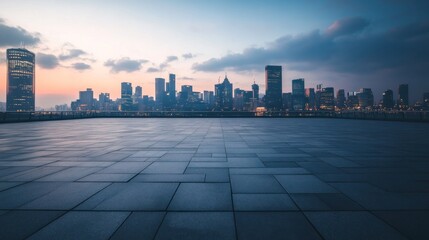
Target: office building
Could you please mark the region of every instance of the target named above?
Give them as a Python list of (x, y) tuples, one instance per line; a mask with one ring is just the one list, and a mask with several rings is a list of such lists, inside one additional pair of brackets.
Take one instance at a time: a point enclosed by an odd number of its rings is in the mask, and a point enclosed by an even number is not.
[(155, 78), (155, 103), (157, 110), (162, 110), (164, 105), (165, 93), (165, 79), (163, 78)]
[(120, 110), (123, 111), (131, 111), (133, 110), (132, 91), (132, 84), (128, 82), (122, 82), (121, 85), (121, 105)]
[(214, 92), (212, 91), (204, 91), (203, 94), (203, 99), (204, 103), (205, 103), (209, 106), (213, 106), (214, 104)]
[(315, 104), (315, 93), (314, 88), (308, 88), (306, 89), (305, 90), (305, 109), (308, 110), (315, 110), (316, 105)]
[(293, 110), (303, 110), (305, 107), (305, 96), (304, 79), (294, 79), (296, 80), (292, 80), (292, 104)]
[(409, 91), (408, 84), (401, 84), (400, 86), (399, 84), (398, 95), (398, 106), (400, 109), (404, 109), (408, 108), (409, 104)]
[(141, 86), (137, 86), (135, 87), (135, 91), (134, 95), (136, 99), (141, 99), (143, 95), (142, 88)]
[(6, 110), (12, 112), (28, 112), (35, 111), (35, 54), (23, 48), (15, 48), (11, 49), (7, 49), (7, 72), (6, 105)]
[(254, 84), (252, 84), (252, 88), (253, 96), (254, 100), (259, 100), (259, 85), (254, 82)]
[(339, 109), (344, 109), (346, 106), (346, 101), (345, 90), (343, 89), (339, 89), (337, 92), (336, 103), (336, 107)]
[(393, 91), (389, 89), (390, 90), (386, 90), (383, 94), (382, 103), (383, 108), (388, 109), (392, 109), (394, 106)]
[(169, 100), (170, 105), (174, 105), (176, 102), (176, 75), (174, 74), (169, 74), (168, 92)]
[(319, 109), (322, 110), (326, 110), (330, 111), (334, 110), (335, 106), (334, 88), (332, 87), (325, 87), (327, 88), (322, 88), (322, 90), (320, 92), (320, 105)]
[(282, 68), (281, 66), (277, 66), (267, 65), (265, 68), (265, 85), (266, 89), (265, 100), (265, 105), (268, 111), (280, 111), (282, 108)]
[(364, 108), (368, 108), (373, 107), (374, 103), (374, 97), (371, 88), (362, 88), (358, 94), (359, 106), (361, 109)]
[(233, 87), (226, 75), (225, 78), (223, 82), (215, 85), (215, 100), (216, 110), (219, 111), (232, 111), (233, 107), (233, 90), (232, 92)]

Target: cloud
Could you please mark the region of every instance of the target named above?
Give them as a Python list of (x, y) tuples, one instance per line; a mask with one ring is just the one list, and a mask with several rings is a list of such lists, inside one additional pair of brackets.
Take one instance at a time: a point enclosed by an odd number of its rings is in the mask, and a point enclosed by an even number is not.
[(184, 53), (186, 54), (182, 54), (182, 57), (186, 60), (191, 59), (195, 57), (196, 56), (191, 53)]
[(149, 73), (160, 72), (160, 69), (153, 67), (149, 67), (146, 72)]
[(331, 24), (325, 32), (326, 35), (332, 38), (336, 37), (349, 35), (355, 33), (357, 33), (363, 30), (367, 27), (369, 26), (370, 22), (367, 20), (363, 18), (359, 17), (355, 17), (351, 18), (347, 18), (338, 20)]
[(131, 72), (138, 71), (141, 69), (143, 64), (148, 62), (149, 61), (140, 59), (134, 60), (127, 57), (123, 58), (115, 60), (110, 59), (104, 63), (104, 66), (109, 67), (110, 67), (112, 73), (118, 73), (122, 71), (129, 73)]
[(179, 60), (178, 59), (178, 57), (176, 56), (169, 56), (167, 57), (165, 62), (170, 63), (171, 62)]
[(369, 21), (361, 18), (349, 18), (336, 21), (325, 31), (315, 30), (307, 33), (294, 36), (286, 36), (279, 38), (264, 47), (255, 47), (247, 48), (243, 52), (228, 54), (220, 58), (213, 58), (201, 63), (194, 64), (192, 68), (196, 71), (209, 72), (218, 72), (227, 70), (240, 71), (260, 71), (266, 64), (286, 64), (287, 69), (301, 71), (315, 71), (320, 70), (356, 74), (369, 74), (381, 71), (396, 71), (400, 69), (411, 71), (417, 68), (429, 75), (429, 27), (429, 22), (410, 24), (379, 32), (365, 31), (369, 26)]
[(81, 71), (87, 70), (91, 69), (91, 66), (85, 63), (81, 62), (76, 62), (78, 63), (74, 63), (71, 65), (73, 69)]
[(68, 49), (63, 53), (58, 56), (58, 58), (62, 61), (64, 61), (73, 59), (78, 58), (83, 55), (84, 55), (88, 54), (84, 51), (80, 49)]
[(0, 47), (16, 47), (21, 46), (21, 44), (28, 46), (32, 46), (36, 45), (41, 42), (40, 41), (39, 34), (37, 33), (31, 33), (24, 29), (20, 27), (15, 27), (6, 25), (3, 19), (0, 19)]
[(186, 80), (191, 81), (195, 80), (195, 78), (189, 77), (184, 76), (184, 77), (177, 78), (180, 80)]
[(58, 59), (55, 55), (51, 54), (47, 54), (41, 53), (40, 52), (36, 54), (36, 62), (41, 68), (48, 69), (53, 69), (59, 66), (60, 66), (59, 60)]
[[(158, 69), (160, 69), (157, 71), (164, 71), (165, 68), (169, 67), (171, 62), (178, 61), (178, 57), (173, 55), (172, 56), (168, 56), (165, 61), (160, 64)], [(151, 69), (154, 70), (156, 69)]]

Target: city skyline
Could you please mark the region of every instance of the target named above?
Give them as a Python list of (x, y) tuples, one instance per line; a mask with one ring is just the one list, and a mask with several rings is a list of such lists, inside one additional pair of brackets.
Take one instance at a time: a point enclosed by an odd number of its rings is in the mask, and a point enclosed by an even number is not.
[[(167, 78), (169, 73), (176, 73), (178, 85), (193, 85), (195, 91), (214, 90), (213, 86), (226, 71), (234, 87), (248, 90), (254, 81), (261, 87), (261, 93), (265, 92), (263, 65), (275, 64), (283, 67), (283, 92), (292, 92), (291, 79), (304, 78), (309, 86), (320, 84), (350, 91), (355, 91), (361, 88), (372, 88), (377, 103), (387, 89), (392, 89), (396, 100), (398, 84), (409, 83), (411, 102), (416, 102), (429, 88), (427, 58), (429, 50), (425, 43), (429, 29), (428, 18), (425, 13), (428, 5), (425, 1), (401, 2), (374, 1), (370, 3), (347, 0), (347, 4), (333, 1), (316, 1), (311, 5), (289, 1), (247, 1), (243, 12), (241, 1), (215, 3), (204, 1), (193, 4), (188, 0), (178, 3), (171, 1), (145, 1), (141, 2), (131, 1), (119, 5), (113, 1), (71, 2), (66, 1), (61, 3), (21, 1), (0, 3), (0, 7), (4, 10), (0, 17), (0, 102), (6, 101), (6, 49), (23, 46), (36, 54), (36, 105), (46, 108), (76, 100), (78, 91), (88, 88), (94, 89), (96, 95), (102, 92), (109, 92), (113, 99), (120, 97), (120, 82), (128, 82), (142, 87), (144, 95), (154, 95), (154, 78)], [(43, 14), (44, 19), (36, 18), (38, 14)], [(118, 16), (109, 21), (111, 15)]]

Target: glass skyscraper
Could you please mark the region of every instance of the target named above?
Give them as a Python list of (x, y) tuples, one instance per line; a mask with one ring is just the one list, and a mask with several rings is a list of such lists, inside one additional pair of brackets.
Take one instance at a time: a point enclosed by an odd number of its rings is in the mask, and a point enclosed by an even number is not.
[(28, 112), (35, 111), (35, 54), (23, 48), (15, 48), (13, 49), (7, 49), (7, 97), (6, 110), (13, 112)]
[(266, 90), (265, 101), (265, 105), (268, 110), (271, 110), (278, 111), (282, 109), (282, 68), (281, 66), (277, 66), (267, 65), (265, 68), (265, 80)]
[(132, 84), (128, 82), (122, 82), (121, 85), (121, 111), (130, 111), (134, 110), (131, 108), (133, 107), (132, 103)]
[(293, 110), (303, 110), (305, 106), (305, 90), (304, 79), (300, 78), (302, 79), (298, 79), (292, 80), (292, 92)]

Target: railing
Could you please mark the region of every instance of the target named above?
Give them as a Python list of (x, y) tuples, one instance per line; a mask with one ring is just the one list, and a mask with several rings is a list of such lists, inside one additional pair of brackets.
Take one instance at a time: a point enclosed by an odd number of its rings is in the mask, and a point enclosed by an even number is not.
[(237, 112), (233, 111), (229, 112), (201, 111), (165, 111), (143, 112), (93, 111), (38, 111), (36, 112), (0, 112), (0, 123), (58, 120), (76, 119), (93, 118), (201, 118), (238, 118), (243, 117), (247, 118), (251, 117), (268, 118), (332, 118), (355, 119), (385, 120), (388, 121), (404, 121), (429, 122), (429, 111), (292, 111), (270, 112)]

